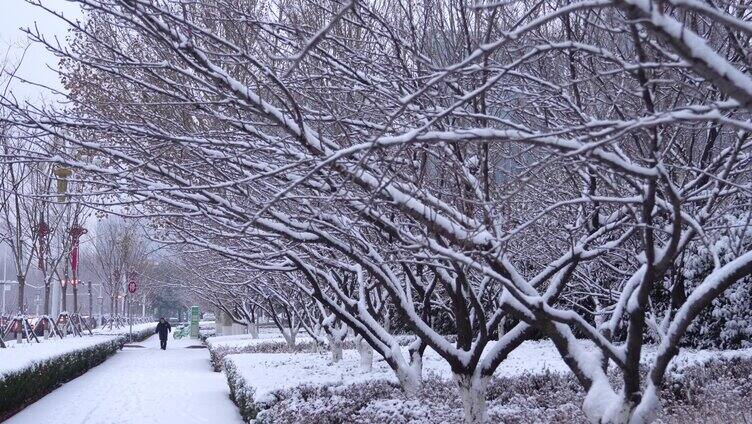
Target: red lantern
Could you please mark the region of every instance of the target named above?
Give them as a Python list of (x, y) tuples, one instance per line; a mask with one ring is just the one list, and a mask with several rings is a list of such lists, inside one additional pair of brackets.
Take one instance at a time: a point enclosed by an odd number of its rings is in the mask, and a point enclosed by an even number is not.
[(70, 232), (72, 244), (70, 256), (71, 268), (75, 277), (77, 274), (78, 258), (79, 244), (79, 240), (82, 235), (87, 233), (86, 229), (80, 226), (75, 226), (69, 230)]
[(38, 226), (38, 243), (39, 247), (38, 258), (38, 266), (39, 270), (44, 269), (44, 263), (45, 241), (46, 237), (49, 233), (50, 230), (48, 225), (42, 220)]

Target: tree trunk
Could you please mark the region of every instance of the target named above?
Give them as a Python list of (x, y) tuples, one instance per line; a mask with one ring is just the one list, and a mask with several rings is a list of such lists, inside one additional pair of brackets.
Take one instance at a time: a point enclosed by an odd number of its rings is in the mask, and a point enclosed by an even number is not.
[(400, 385), (402, 389), (408, 397), (416, 397), (418, 393), (422, 387), (422, 379), (420, 374), (416, 374), (413, 369), (410, 368), (406, 369), (399, 369), (395, 371), (397, 377)]
[(288, 347), (293, 348), (295, 347), (296, 341), (296, 334), (293, 332), (292, 328), (289, 328), (288, 331), (282, 331), (282, 333), (288, 346)]
[(329, 337), (330, 344), (330, 348), (332, 355), (332, 363), (336, 363), (342, 360), (343, 355), (342, 348), (342, 341), (337, 337)]
[(109, 320), (110, 328), (111, 330), (113, 326), (113, 319), (115, 316), (115, 311), (116, 299), (114, 294), (113, 294), (110, 299), (111, 306), (110, 309), (110, 316)]
[(61, 289), (62, 307), (61, 312), (67, 312), (67, 282), (66, 280), (66, 284), (63, 284)]
[[(51, 286), (50, 281), (45, 275), (44, 284), (44, 299), (43, 314), (45, 317), (49, 317), (51, 310), (50, 296), (51, 294)], [(44, 321), (44, 338), (46, 339), (50, 338), (51, 333), (50, 322), (48, 321)]]
[(49, 316), (51, 312), (51, 301), (50, 297), (51, 295), (51, 287), (50, 282), (46, 279), (45, 278), (44, 295), (44, 305), (43, 309), (44, 313), (45, 316)]
[(94, 316), (93, 307), (93, 298), (92, 287), (92, 283), (90, 280), (87, 284), (88, 296), (88, 306), (89, 316), (92, 317)]
[(250, 334), (253, 339), (257, 339), (259, 336), (259, 331), (258, 324), (254, 323), (249, 323), (248, 328)]
[(18, 313), (24, 316), (25, 312), (24, 302), (25, 280), (25, 276), (21, 274), (17, 275), (18, 281), (18, 294), (17, 298), (18, 308)]
[(360, 367), (361, 371), (366, 372), (372, 371), (373, 365), (373, 349), (361, 336), (356, 336), (356, 343), (358, 351), (360, 355)]
[(486, 405), (486, 393), (488, 381), (488, 377), (480, 377), (476, 375), (463, 375), (455, 374), (455, 380), (457, 382), (463, 405), (464, 419), (465, 424), (482, 424), (487, 422)]
[(78, 312), (78, 292), (77, 283), (74, 279), (74, 282), (72, 286), (73, 292), (73, 314), (77, 314)]

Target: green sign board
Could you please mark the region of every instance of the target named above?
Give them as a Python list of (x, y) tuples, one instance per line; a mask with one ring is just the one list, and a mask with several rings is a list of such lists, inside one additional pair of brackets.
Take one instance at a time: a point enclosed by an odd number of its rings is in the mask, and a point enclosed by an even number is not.
[(200, 311), (198, 306), (193, 306), (191, 309), (190, 333), (190, 338), (198, 338), (199, 334), (199, 321)]

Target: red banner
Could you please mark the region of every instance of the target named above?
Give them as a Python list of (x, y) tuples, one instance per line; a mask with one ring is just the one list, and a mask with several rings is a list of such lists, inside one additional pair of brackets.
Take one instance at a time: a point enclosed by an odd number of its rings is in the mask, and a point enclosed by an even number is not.
[(70, 261), (71, 265), (71, 269), (73, 273), (74, 280), (77, 279), (78, 258), (79, 248), (79, 242), (80, 236), (87, 233), (87, 231), (84, 227), (76, 226), (70, 229), (70, 231), (72, 246), (71, 244)]

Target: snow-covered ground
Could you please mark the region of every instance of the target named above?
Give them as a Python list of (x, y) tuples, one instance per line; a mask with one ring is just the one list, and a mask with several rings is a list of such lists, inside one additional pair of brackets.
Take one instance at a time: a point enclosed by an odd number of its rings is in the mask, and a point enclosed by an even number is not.
[(228, 423), (243, 423), (239, 413), (228, 397), (229, 389), (223, 375), (211, 371), (207, 349), (187, 348), (200, 343), (191, 339), (169, 340), (167, 351), (159, 350), (159, 340), (154, 336), (139, 344), (145, 348), (127, 348), (80, 377), (66, 384), (25, 409), (6, 422), (13, 424), (61, 423), (73, 424), (96, 423), (121, 424)]
[[(360, 370), (358, 353), (354, 350), (345, 350), (342, 361), (332, 364), (329, 354), (303, 353), (247, 353), (227, 355), (226, 360), (232, 361), (237, 371), (247, 383), (253, 385), (255, 402), (266, 403), (274, 400), (273, 391), (290, 388), (301, 385), (347, 385), (372, 380), (382, 379), (397, 382), (393, 372), (383, 360), (379, 361), (375, 354), (373, 370), (368, 374)], [(550, 340), (525, 342), (511, 353), (495, 372), (496, 377), (514, 377), (527, 374), (560, 373), (568, 373), (569, 369)], [(733, 351), (682, 350), (672, 364), (679, 368), (721, 357), (752, 357), (752, 348)], [(450, 367), (436, 352), (428, 348), (424, 354), (423, 367), (425, 375), (431, 374), (447, 380), (452, 378)], [(654, 348), (646, 347), (644, 361), (650, 360), (654, 354)], [(243, 339), (235, 339), (237, 344)]]
[[(374, 355), (373, 371), (369, 372), (360, 371), (359, 355), (356, 350), (343, 350), (343, 361), (333, 364), (329, 353), (318, 354), (314, 353), (283, 354), (277, 353), (248, 353), (228, 355), (226, 359), (233, 361), (236, 368), (246, 381), (253, 385), (255, 401), (264, 403), (273, 400), (272, 392), (304, 384), (315, 385), (347, 385), (377, 379), (383, 379), (397, 382), (395, 375), (384, 360), (378, 360), (378, 355)], [(497, 370), (495, 376), (516, 376), (528, 373), (567, 372), (568, 369), (551, 342), (546, 341), (528, 341), (512, 352)], [(427, 347), (423, 360), (424, 373), (431, 374), (448, 379), (452, 377), (449, 365), (434, 351)]]
[[(259, 331), (258, 338), (254, 338), (249, 334), (223, 336), (216, 336), (207, 338), (206, 343), (211, 348), (241, 348), (247, 346), (251, 346), (269, 343), (285, 343), (283, 336), (277, 331), (265, 330), (267, 331)], [(306, 334), (299, 334), (296, 338), (296, 343), (309, 342), (314, 340)]]
[(97, 335), (95, 336), (73, 337), (68, 337), (64, 339), (55, 338), (46, 340), (40, 338), (41, 343), (27, 343), (17, 344), (13, 342), (8, 343), (8, 347), (4, 349), (0, 349), (0, 376), (7, 373), (21, 370), (29, 366), (33, 363), (42, 361), (96, 345), (104, 342), (116, 339), (116, 336)]

